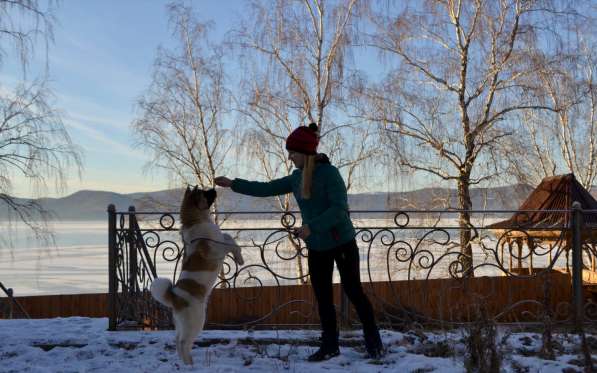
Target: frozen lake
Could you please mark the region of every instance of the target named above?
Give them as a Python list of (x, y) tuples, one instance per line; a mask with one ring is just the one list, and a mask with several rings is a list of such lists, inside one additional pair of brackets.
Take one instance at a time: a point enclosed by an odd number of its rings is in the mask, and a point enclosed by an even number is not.
[[(52, 224), (56, 241), (56, 246), (43, 246), (34, 240), (30, 231), (21, 225), (1, 226), (0, 231), (5, 240), (10, 237), (10, 245), (4, 244), (0, 249), (0, 281), (7, 287), (13, 288), (16, 296), (53, 294), (100, 293), (108, 292), (108, 236), (107, 221), (74, 221), (56, 222)], [(409, 263), (396, 261), (396, 248), (387, 249), (378, 238), (371, 246), (369, 261), (373, 281), (402, 280), (409, 278)], [(286, 239), (279, 240), (278, 254), (275, 250), (276, 243), (266, 246), (264, 258), (270, 270), (287, 277), (297, 277), (297, 260), (285, 260), (280, 258), (294, 255)], [(259, 266), (263, 264), (260, 249), (252, 247), (243, 249), (246, 265), (251, 266), (240, 273), (258, 277), (264, 285), (275, 285), (276, 281), (269, 271)], [(454, 254), (439, 262), (432, 272), (418, 265), (410, 266), (410, 278), (446, 277), (448, 265), (456, 259)], [(428, 237), (420, 249), (428, 250), (436, 260), (444, 253), (449, 245), (442, 243), (446, 236), (440, 232)], [(228, 221), (224, 226), (245, 228), (276, 227), (280, 225), (279, 220), (246, 220), (241, 222)], [(402, 240), (415, 248), (421, 236), (430, 230), (408, 230), (397, 232), (395, 240)], [(257, 231), (246, 231), (236, 237), (240, 245), (250, 245), (252, 239), (259, 243), (271, 232)], [(367, 259), (368, 244), (357, 238), (361, 251), (361, 276), (364, 282), (368, 280)], [(485, 252), (478, 246), (474, 246), (474, 263), (496, 263), (492, 252)], [(355, 220), (356, 226), (391, 226), (394, 222), (377, 220), (361, 221)], [(486, 266), (476, 270), (475, 275), (500, 275), (500, 271), (492, 266)], [(174, 266), (170, 263), (166, 264), (158, 263), (158, 274), (171, 277)], [(162, 239), (167, 238), (178, 242), (178, 232), (163, 232)], [(542, 266), (549, 260), (546, 255), (539, 259), (535, 259), (535, 266)], [(298, 280), (278, 279), (280, 284), (297, 284)], [(449, 229), (451, 240), (457, 240), (459, 232)], [(495, 240), (487, 239), (486, 246), (495, 249)], [(565, 257), (557, 260), (557, 266), (565, 266)], [(236, 286), (251, 286), (256, 284), (239, 282)], [(339, 282), (338, 272), (334, 270), (334, 281)], [(454, 221), (450, 220), (443, 225), (455, 226)], [(271, 237), (272, 240), (284, 236), (279, 234)], [(391, 272), (388, 276), (388, 259), (390, 263)], [(306, 259), (302, 259), (303, 266), (306, 270)], [(509, 261), (506, 253), (505, 265)]]
[(107, 292), (108, 274), (107, 244), (108, 240), (107, 221), (86, 221), (80, 222), (53, 222), (52, 227), (55, 233), (56, 246), (48, 246), (41, 244), (35, 240), (31, 232), (25, 227), (21, 225), (15, 225), (8, 227), (4, 225), (0, 228), (1, 234), (5, 237), (10, 236), (10, 243), (5, 243), (0, 249), (0, 281), (7, 287), (13, 288), (16, 296), (30, 295), (92, 293)]

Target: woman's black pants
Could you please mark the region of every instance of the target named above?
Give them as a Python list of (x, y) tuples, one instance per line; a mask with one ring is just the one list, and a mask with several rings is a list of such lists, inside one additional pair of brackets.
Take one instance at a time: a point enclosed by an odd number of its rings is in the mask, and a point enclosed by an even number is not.
[(381, 343), (371, 304), (363, 291), (360, 279), (360, 266), (359, 249), (354, 239), (349, 242), (330, 250), (320, 251), (310, 250), (308, 260), (311, 282), (318, 305), (319, 314), (321, 322), (323, 343), (338, 344), (338, 333), (335, 308), (333, 302), (332, 276), (335, 262), (338, 268), (343, 289), (356, 310), (363, 327), (366, 345), (373, 346)]

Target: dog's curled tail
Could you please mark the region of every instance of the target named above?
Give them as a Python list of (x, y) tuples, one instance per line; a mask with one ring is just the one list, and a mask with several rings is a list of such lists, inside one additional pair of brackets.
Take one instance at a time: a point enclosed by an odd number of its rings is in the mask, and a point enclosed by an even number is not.
[(153, 298), (162, 304), (168, 307), (173, 308), (173, 299), (175, 295), (172, 290), (173, 289), (173, 285), (170, 279), (164, 278), (155, 278), (152, 283), (150, 290)]

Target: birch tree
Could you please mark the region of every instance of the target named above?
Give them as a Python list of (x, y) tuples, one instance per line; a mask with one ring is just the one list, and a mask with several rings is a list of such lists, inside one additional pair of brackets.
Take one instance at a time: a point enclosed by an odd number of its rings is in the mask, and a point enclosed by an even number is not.
[(16, 84), (9, 84), (0, 81), (0, 200), (8, 211), (9, 217), (14, 218), (30, 227), (37, 239), (44, 241), (52, 239), (52, 233), (46, 222), (53, 215), (35, 200), (15, 198), (13, 193), (16, 179), (20, 179), (36, 193), (43, 193), (52, 188), (59, 192), (64, 191), (69, 171), (73, 170), (80, 175), (81, 168), (81, 152), (72, 141), (64, 125), (60, 113), (56, 108), (48, 82), (49, 67), (47, 57), (41, 57), (42, 67), (35, 69), (43, 72), (39, 75), (32, 74), (31, 64), (37, 56), (47, 56), (48, 50), (53, 41), (52, 31), (54, 23), (52, 2), (42, 4), (35, 0), (18, 0), (12, 1), (0, 0), (0, 64), (4, 65), (11, 61), (20, 67), (21, 75), (16, 77)]
[[(291, 171), (292, 166), (284, 146), (286, 136), (300, 124), (316, 123), (320, 129), (321, 149), (327, 153), (338, 168), (345, 173), (348, 189), (354, 185), (359, 166), (375, 155), (370, 128), (355, 126), (342, 111), (342, 105), (345, 98), (346, 67), (350, 62), (350, 51), (352, 40), (356, 34), (355, 22), (359, 14), (358, 0), (324, 2), (309, 0), (297, 1), (278, 0), (273, 1), (252, 1), (246, 18), (239, 29), (232, 33), (233, 44), (240, 48), (245, 58), (244, 69), (246, 78), (243, 83), (243, 95), (239, 103), (239, 111), (250, 126), (246, 131), (246, 139), (256, 146), (250, 147), (250, 155), (258, 162), (262, 177), (269, 180), (286, 175)], [(278, 199), (280, 209), (287, 212), (291, 203), (286, 196)], [(298, 261), (299, 276), (303, 277), (302, 263)], [(290, 236), (293, 246), (298, 247)]]
[(404, 167), (457, 186), (462, 259), (460, 269), (464, 275), (472, 275), (471, 220), (471, 205), (470, 187), (501, 175), (501, 163), (492, 158), (492, 150), (506, 138), (516, 133), (516, 114), (524, 112), (557, 111), (553, 104), (540, 99), (543, 93), (537, 83), (537, 64), (548, 65), (557, 59), (547, 47), (558, 38), (553, 26), (560, 13), (547, 1), (508, 0), (500, 1), (467, 0), (435, 0), (426, 2), (408, 1), (376, 13), (370, 18), (375, 27), (367, 42), (367, 46), (379, 51), (392, 67), (383, 81), (359, 92), (363, 100), (362, 117), (379, 124), (392, 144), (396, 160)]
[[(355, 24), (359, 14), (358, 0), (327, 2), (305, 0), (301, 1), (277, 0), (273, 4), (269, 1), (253, 1), (250, 6), (251, 11), (239, 30), (233, 32), (232, 42), (243, 49), (244, 56), (250, 60), (245, 65), (248, 78), (244, 84), (245, 90), (240, 109), (249, 119), (254, 128), (268, 136), (273, 141), (282, 143), (291, 130), (301, 124), (316, 123), (320, 129), (323, 149), (327, 151), (338, 167), (346, 172), (348, 186), (352, 186), (355, 168), (374, 155), (368, 140), (371, 134), (367, 128), (357, 128), (342, 111), (346, 93), (345, 86), (349, 77), (344, 71), (351, 62), (350, 55), (351, 44), (357, 33)], [(279, 153), (275, 162), (279, 162), (282, 157)], [(264, 113), (270, 118), (264, 122)], [(251, 112), (261, 112), (253, 116)]]
[[(586, 20), (580, 23), (575, 23), (574, 29), (565, 31), (573, 33), (572, 40), (568, 39), (567, 44), (560, 52), (565, 58), (558, 66), (544, 66), (538, 72), (538, 81), (545, 94), (545, 103), (558, 108), (557, 113), (527, 111), (520, 116), (522, 136), (512, 137), (499, 151), (501, 156), (507, 163), (509, 174), (521, 183), (536, 185), (545, 177), (567, 173), (574, 173), (581, 184), (590, 192), (593, 187), (597, 174), (597, 85), (595, 80), (597, 76), (597, 56), (594, 51), (597, 45), (593, 39), (595, 29), (593, 25), (595, 18), (587, 14)], [(521, 139), (525, 139), (527, 146), (522, 147)], [(524, 153), (515, 149), (525, 149)]]
[[(178, 183), (209, 188), (214, 187), (214, 177), (223, 172), (225, 156), (233, 144), (233, 128), (224, 125), (224, 119), (227, 109), (229, 93), (224, 84), (224, 70), (222, 49), (208, 41), (208, 24), (199, 21), (191, 8), (180, 4), (171, 4), (169, 8), (171, 27), (178, 44), (175, 49), (158, 48), (152, 82), (150, 86), (137, 103), (140, 113), (131, 126), (138, 140), (138, 146), (145, 148), (153, 155), (147, 167), (165, 170)], [(213, 206), (217, 211), (217, 199)]]

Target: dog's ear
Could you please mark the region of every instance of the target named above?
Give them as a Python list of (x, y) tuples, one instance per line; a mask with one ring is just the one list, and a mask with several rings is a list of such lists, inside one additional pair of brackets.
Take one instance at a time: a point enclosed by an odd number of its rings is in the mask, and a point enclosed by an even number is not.
[(204, 194), (209, 206), (211, 206), (215, 200), (217, 196), (217, 194), (216, 190), (212, 188), (213, 189), (211, 189), (204, 191)]

